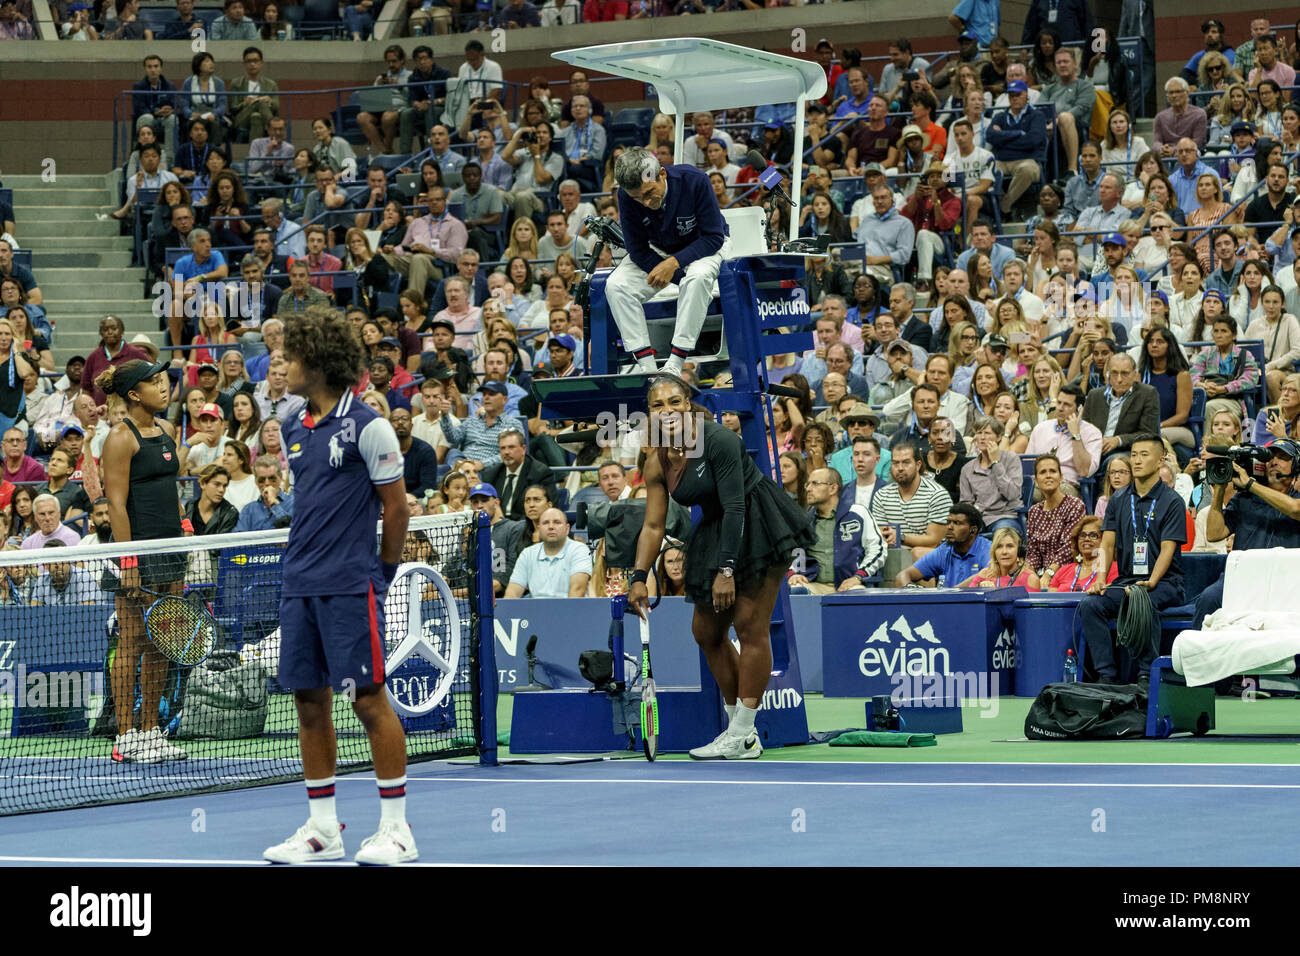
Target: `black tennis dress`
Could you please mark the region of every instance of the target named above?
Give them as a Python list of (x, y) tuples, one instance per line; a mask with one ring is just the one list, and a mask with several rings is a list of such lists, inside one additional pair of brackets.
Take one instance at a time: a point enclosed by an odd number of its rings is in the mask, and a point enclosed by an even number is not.
[[(144, 438), (130, 419), (126, 417), (125, 422), (139, 443), (139, 449), (131, 459), (126, 510), (133, 540), (140, 541), (182, 537), (176, 480), (179, 473), (179, 459), (173, 439), (162, 429), (158, 436)], [(188, 553), (182, 551), (174, 553), (139, 555), (140, 582), (142, 586), (152, 587), (184, 580), (188, 560)]]
[(720, 566), (733, 560), (737, 593), (753, 591), (772, 567), (788, 568), (796, 549), (809, 549), (816, 541), (808, 518), (775, 482), (763, 475), (745, 450), (741, 437), (721, 425), (706, 421), (702, 435), (703, 455), (687, 458), (681, 470), (670, 469), (664, 448), (658, 451), (669, 495), (685, 507), (700, 505), (703, 517), (692, 533), (686, 549), (685, 588), (688, 602), (711, 604), (713, 583)]

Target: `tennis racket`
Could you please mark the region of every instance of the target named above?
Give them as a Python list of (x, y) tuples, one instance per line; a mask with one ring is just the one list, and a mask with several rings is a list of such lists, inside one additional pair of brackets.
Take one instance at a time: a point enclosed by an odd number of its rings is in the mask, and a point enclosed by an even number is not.
[(182, 666), (191, 667), (205, 661), (215, 647), (218, 633), (217, 622), (197, 594), (184, 597), (157, 592), (141, 586), (139, 591), (157, 598), (143, 613), (146, 632), (153, 646), (166, 658)]
[(648, 761), (654, 762), (657, 752), (657, 739), (659, 731), (659, 712), (657, 704), (656, 690), (652, 675), (649, 646), (649, 624), (648, 617), (639, 619), (642, 651), (642, 697), (640, 705), (640, 719), (644, 753)]

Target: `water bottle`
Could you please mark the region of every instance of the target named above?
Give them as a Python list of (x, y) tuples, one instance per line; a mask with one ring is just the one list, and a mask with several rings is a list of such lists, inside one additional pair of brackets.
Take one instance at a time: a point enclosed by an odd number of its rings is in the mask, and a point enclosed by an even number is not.
[(1078, 682), (1078, 664), (1073, 647), (1067, 650), (1064, 664), (1062, 682), (1067, 683), (1073, 683)]
[(282, 28), (277, 31), (277, 39), (281, 41), (285, 40), (287, 36), (287, 33), (285, 29)]
[(423, 34), (423, 24), (415, 24), (412, 29), (412, 37), (421, 37)]

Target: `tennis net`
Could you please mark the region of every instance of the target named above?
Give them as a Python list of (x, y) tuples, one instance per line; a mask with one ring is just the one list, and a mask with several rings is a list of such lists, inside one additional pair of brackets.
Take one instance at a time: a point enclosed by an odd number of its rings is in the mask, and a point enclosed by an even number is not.
[[(0, 815), (113, 803), (289, 781), (301, 777), (294, 696), (279, 684), (281, 561), (289, 533), (287, 529), (122, 545), (96, 543), (0, 553)], [(411, 518), (398, 576), (383, 599), (386, 689), (406, 733), (410, 761), (479, 755), (486, 763), (494, 761), (496, 672), (493, 656), (490, 531), (477, 515), (467, 513)], [(120, 558), (136, 555), (145, 588), (160, 568), (183, 569), (185, 598), (215, 618), (216, 646), (204, 662), (186, 668), (151, 652), (128, 661), (133, 641), (144, 640), (143, 603), (119, 608)], [(345, 687), (333, 697), (340, 774), (371, 768), (369, 746)], [(113, 759), (120, 719), (136, 729), (156, 723), (162, 734), (132, 740), (130, 762)], [(125, 636), (119, 615), (131, 616)], [(145, 719), (157, 705), (157, 721)]]

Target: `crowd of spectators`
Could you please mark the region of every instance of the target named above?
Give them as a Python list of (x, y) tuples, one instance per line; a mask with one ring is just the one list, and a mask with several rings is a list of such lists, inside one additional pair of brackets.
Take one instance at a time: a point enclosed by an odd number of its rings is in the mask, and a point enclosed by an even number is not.
[[(643, 143), (662, 158), (706, 169), (723, 208), (765, 201), (744, 158), (751, 146), (783, 168), (800, 147), (806, 160), (799, 229), (838, 246), (834, 256), (806, 261), (812, 349), (771, 358), (769, 373), (801, 394), (775, 402), (773, 444), (781, 454), (781, 483), (817, 524), (823, 551), (792, 571), (792, 585), (817, 592), (876, 584), (890, 549), (905, 549), (906, 567), (886, 582), (1054, 587), (1097, 557), (1090, 529), (1133, 478), (1131, 446), (1154, 433), (1166, 451), (1160, 465), (1187, 509), (1187, 549), (1221, 550), (1205, 519), (1203, 434), (1295, 439), (1300, 428), (1300, 298), (1294, 206), (1300, 114), (1290, 103), (1295, 48), (1258, 19), (1235, 57), (1219, 23), (1206, 20), (1204, 48), (1169, 82), (1148, 144), (1136, 129), (1130, 84), (1111, 36), (1092, 46), (1092, 16), (1083, 0), (1032, 3), (1020, 54), (1001, 37), (995, 4), (965, 1), (952, 12), (958, 51), (931, 64), (899, 36), (879, 74), (854, 50), (816, 43), (829, 92), (809, 109), (806, 141), (793, 143), (793, 103), (690, 116), (682, 156), (673, 155), (673, 118), (656, 115)], [(498, 594), (601, 594), (619, 585), (617, 573), (570, 547), (574, 500), (591, 493), (612, 501), (643, 494), (635, 435), (610, 448), (565, 441), (570, 423), (545, 420), (529, 386), (538, 377), (581, 374), (586, 349), (576, 290), (593, 243), (585, 218), (619, 213), (612, 196), (613, 117), (582, 70), (571, 73), (564, 97), (538, 76), (512, 111), (500, 64), (471, 38), (456, 69), (435, 63), (430, 47), (391, 45), (356, 122), (369, 154), (423, 155), (394, 171), (365, 161), (324, 115), (311, 123), (312, 143), (292, 144), (261, 47), (247, 46), (239, 73), (223, 81), (212, 54), (195, 55), (185, 82), (173, 85), (152, 53), (134, 93), (135, 146), (124, 170), (126, 220), (138, 189), (158, 191), (143, 220), (151, 266), (173, 291), (163, 343), (189, 346), (173, 360), (173, 419), (183, 430), (182, 468), (199, 483), (188, 514), (196, 533), (274, 527), (292, 520), (292, 493), (278, 426), (301, 405), (285, 388), (281, 316), (326, 302), (346, 311), (366, 355), (356, 394), (391, 421), (402, 445), (411, 504), (420, 514), (485, 510), (507, 561), (494, 573)], [(51, 496), (66, 520), (95, 501), (95, 466), (79, 446), (112, 419), (89, 380), (106, 363), (149, 354), (152, 343), (124, 343), (121, 324), (107, 319), (96, 354), (51, 390), (32, 371), (53, 366), (38, 287), (0, 244), (0, 288), (14, 340), (26, 343), (13, 360), (26, 411), (3, 441), (14, 525), (38, 534)], [(433, 33), (461, 28), (478, 13), (427, 1), (409, 4), (412, 24)], [(590, 1), (581, 18), (615, 20), (659, 13), (643, 5)], [(510, 27), (545, 25), (549, 7), (511, 1), (498, 14)], [(256, 22), (233, 0), (222, 17), (236, 39)], [(379, 7), (363, 3), (344, 11), (365, 35)], [(694, 385), (723, 384), (715, 369), (686, 365)], [(44, 501), (39, 511), (13, 487), (19, 474)], [(232, 164), (231, 142), (249, 140), (249, 160)], [(675, 13), (727, 8), (687, 1)], [(590, 471), (557, 475), (552, 469), (575, 462)], [(179, 2), (181, 21), (194, 20), (191, 0)], [(452, 75), (468, 96), (447, 96)], [(578, 17), (575, 1), (550, 12)]]

